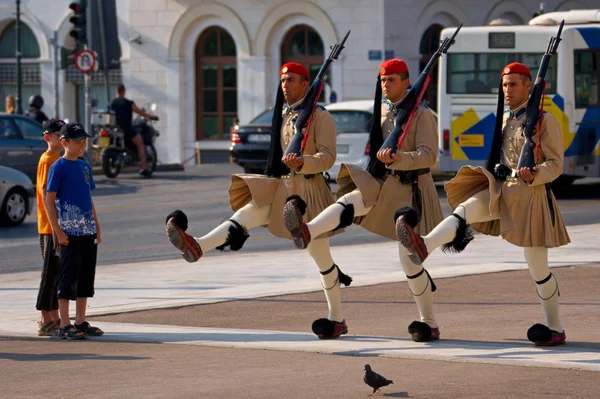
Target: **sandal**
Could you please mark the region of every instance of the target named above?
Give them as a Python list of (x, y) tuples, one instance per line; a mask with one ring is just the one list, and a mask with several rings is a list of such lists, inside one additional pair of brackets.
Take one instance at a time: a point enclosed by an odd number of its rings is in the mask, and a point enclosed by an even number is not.
[(51, 321), (47, 323), (43, 323), (40, 321), (37, 322), (37, 332), (38, 336), (54, 336), (56, 335), (58, 331), (59, 325), (60, 324), (55, 321)]
[(84, 339), (86, 335), (83, 331), (81, 331), (71, 324), (70, 324), (63, 328), (60, 328), (58, 332), (58, 338), (63, 339), (73, 340), (76, 339)]
[(80, 324), (75, 324), (75, 328), (89, 336), (99, 336), (103, 335), (104, 332), (100, 328), (92, 326), (86, 321)]

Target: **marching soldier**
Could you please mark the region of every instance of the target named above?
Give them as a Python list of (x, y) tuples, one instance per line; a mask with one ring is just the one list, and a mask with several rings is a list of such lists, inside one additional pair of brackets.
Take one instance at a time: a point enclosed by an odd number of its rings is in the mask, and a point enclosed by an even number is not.
[[(302, 107), (302, 103), (309, 87), (309, 72), (304, 66), (291, 62), (282, 66), (272, 126), (271, 143), (266, 175), (248, 174), (232, 174), (229, 190), (229, 203), (234, 213), (232, 217), (204, 236), (196, 238), (186, 233), (188, 219), (182, 211), (176, 211), (167, 216), (166, 230), (171, 243), (182, 252), (185, 260), (189, 262), (197, 262), (204, 253), (214, 248), (224, 251), (227, 247), (235, 251), (240, 250), (249, 236), (248, 230), (257, 226), (265, 226), (276, 237), (292, 239), (285, 227), (282, 219), (283, 207), (289, 196), (297, 196), (308, 199), (304, 209), (308, 222), (335, 201), (323, 173), (334, 165), (336, 157), (336, 129), (332, 116), (320, 105), (315, 109), (308, 133), (308, 139), (302, 156), (297, 158), (295, 154), (283, 156), (283, 152), (289, 144), (294, 134), (294, 123)], [(322, 274), (322, 281), (329, 307), (327, 328), (314, 331), (321, 338), (336, 338), (348, 331), (341, 311), (340, 300), (340, 284), (349, 285), (352, 279), (341, 272), (331, 257), (329, 243), (330, 231), (315, 237), (308, 249)]]
[[(394, 225), (388, 222), (399, 207), (412, 206), (419, 210), (420, 220), (416, 229), (424, 234), (432, 230), (443, 218), (440, 203), (430, 170), (436, 161), (438, 150), (437, 124), (433, 114), (425, 105), (419, 104), (402, 146), (396, 153), (386, 150), (379, 151), (383, 143), (393, 129), (400, 101), (405, 95), (410, 82), (407, 64), (398, 58), (383, 62), (380, 66), (374, 101), (373, 125), (370, 134), (370, 163), (366, 171), (352, 164), (342, 164), (337, 180), (340, 186), (337, 194), (338, 200), (310, 222), (305, 224), (298, 209), (299, 199), (291, 199), (284, 208), (284, 218), (298, 248), (303, 249), (310, 245), (313, 238), (355, 223), (371, 232), (397, 241)], [(414, 322), (408, 327), (414, 341), (423, 342), (439, 339), (439, 328), (433, 316), (433, 293), (435, 286), (429, 275), (419, 262), (415, 264), (410, 260), (408, 252), (400, 245), (400, 260), (408, 279), (408, 284), (419, 309), (421, 320)], [(382, 103), (382, 93), (385, 99)]]
[(498, 100), (500, 104), (505, 101), (509, 109), (503, 116), (501, 154), (497, 154), (508, 177), (493, 173), (482, 167), (465, 166), (460, 169), (455, 177), (445, 185), (449, 203), (455, 212), (424, 237), (420, 236), (406, 214), (399, 217), (396, 222), (396, 229), (400, 241), (409, 251), (418, 263), (422, 263), (435, 248), (442, 246), (449, 251), (461, 251), (473, 238), (468, 228), (468, 223), (476, 230), (487, 235), (500, 236), (511, 244), (524, 248), (524, 254), (531, 275), (537, 285), (537, 290), (546, 318), (546, 324), (536, 324), (527, 331), (528, 339), (540, 346), (553, 346), (565, 343), (566, 336), (559, 317), (558, 284), (548, 267), (548, 249), (568, 244), (570, 240), (549, 184), (562, 174), (564, 156), (562, 136), (559, 124), (553, 114), (545, 113), (541, 116), (541, 126), (533, 139), (537, 147), (536, 166), (532, 172), (526, 167), (517, 170), (520, 155), (525, 139), (522, 133), (529, 93), (532, 86), (530, 70), (523, 64), (514, 62), (506, 66), (501, 73), (502, 90)]

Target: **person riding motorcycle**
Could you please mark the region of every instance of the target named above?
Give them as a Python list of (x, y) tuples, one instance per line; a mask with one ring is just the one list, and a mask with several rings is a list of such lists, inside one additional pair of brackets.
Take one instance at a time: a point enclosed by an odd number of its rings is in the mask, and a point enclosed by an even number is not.
[(149, 114), (142, 109), (138, 108), (134, 101), (130, 100), (125, 97), (126, 90), (124, 84), (119, 84), (116, 89), (117, 97), (111, 101), (110, 108), (115, 112), (117, 125), (123, 130), (125, 137), (135, 145), (140, 163), (140, 167), (139, 174), (145, 177), (150, 177), (151, 175), (147, 168), (146, 156), (144, 143), (141, 135), (133, 130), (132, 124), (133, 112), (152, 120), (156, 121), (160, 120), (157, 116)]
[(26, 116), (42, 124), (49, 119), (46, 115), (41, 109), (44, 105), (44, 101), (42, 97), (38, 94), (32, 95), (29, 99), (29, 103), (30, 109), (25, 112), (25, 116)]

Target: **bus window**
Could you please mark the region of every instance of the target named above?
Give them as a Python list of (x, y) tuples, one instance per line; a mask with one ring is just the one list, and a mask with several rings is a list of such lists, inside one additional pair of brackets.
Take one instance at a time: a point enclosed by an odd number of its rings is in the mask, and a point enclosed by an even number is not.
[[(532, 78), (534, 81), (543, 54), (533, 53), (513, 53), (509, 54), (495, 53), (452, 53), (448, 55), (447, 82), (447, 94), (498, 94), (499, 78), (502, 68), (512, 62), (521, 62), (527, 65), (530, 69), (532, 73)], [(549, 85), (546, 91), (549, 95), (556, 93), (556, 57), (553, 57), (546, 75), (546, 79)]]
[(600, 106), (600, 94), (599, 90), (600, 70), (600, 50), (576, 50), (574, 53), (575, 77), (574, 75), (575, 97), (576, 108), (593, 108)]

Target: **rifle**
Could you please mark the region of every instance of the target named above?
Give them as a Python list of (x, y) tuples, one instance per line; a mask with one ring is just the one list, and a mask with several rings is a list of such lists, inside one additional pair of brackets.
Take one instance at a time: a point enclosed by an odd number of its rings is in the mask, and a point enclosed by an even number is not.
[(546, 86), (546, 82), (545, 77), (551, 57), (556, 53), (559, 44), (562, 39), (560, 38), (564, 23), (564, 19), (561, 23), (556, 37), (551, 37), (546, 52), (543, 56), (533, 88), (526, 109), (526, 120), (523, 126), (523, 134), (526, 140), (522, 148), (518, 163), (517, 170), (524, 167), (528, 167), (532, 172), (535, 165), (535, 157), (534, 152), (536, 145), (533, 141), (533, 137), (539, 131), (540, 117), (543, 111), (543, 99)]
[[(430, 80), (430, 76), (438, 60), (442, 54), (446, 54), (450, 46), (454, 43), (454, 39), (461, 28), (463, 24), (461, 23), (454, 33), (451, 38), (445, 38), (437, 50), (433, 55), (417, 79), (414, 85), (402, 99), (398, 106), (398, 113), (395, 120), (395, 124), (394, 128), (379, 150), (390, 149), (394, 152), (402, 146), (404, 139), (417, 108), (424, 94)], [(401, 127), (406, 121), (406, 126), (403, 130)], [(372, 123), (379, 123), (379, 121), (375, 121)]]
[[(293, 153), (300, 157), (306, 145), (308, 137), (308, 133), (312, 119), (313, 114), (324, 86), (324, 78), (333, 61), (338, 59), (338, 57), (344, 47), (345, 42), (350, 33), (350, 29), (341, 42), (331, 46), (331, 52), (319, 71), (302, 103), (302, 109), (295, 122), (294, 127), (294, 134), (284, 154), (285, 155)], [(301, 131), (306, 125), (306, 135)]]

